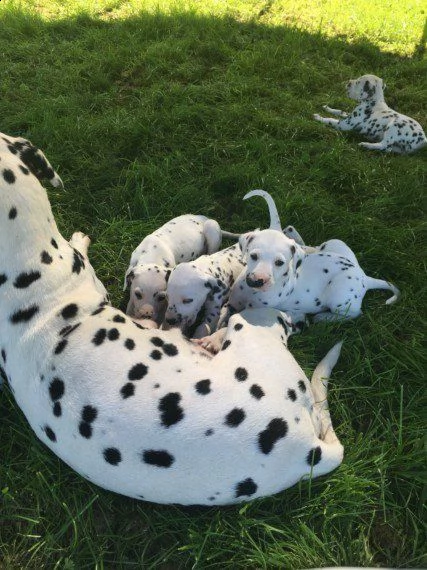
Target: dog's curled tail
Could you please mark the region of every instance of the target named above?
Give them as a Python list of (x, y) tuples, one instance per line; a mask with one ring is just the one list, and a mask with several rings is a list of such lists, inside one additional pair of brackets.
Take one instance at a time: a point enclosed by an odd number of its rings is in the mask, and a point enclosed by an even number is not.
[(384, 280), (370, 277), (366, 277), (365, 285), (367, 290), (374, 289), (383, 289), (392, 291), (394, 294), (386, 300), (385, 305), (389, 305), (397, 301), (400, 295), (400, 292), (398, 288), (392, 284)]
[(269, 193), (263, 190), (259, 189), (255, 189), (247, 193), (242, 199), (245, 200), (254, 196), (259, 196), (263, 197), (266, 201), (268, 206), (270, 218), (270, 224), (269, 229), (277, 230), (282, 232), (280, 219), (275, 202)]

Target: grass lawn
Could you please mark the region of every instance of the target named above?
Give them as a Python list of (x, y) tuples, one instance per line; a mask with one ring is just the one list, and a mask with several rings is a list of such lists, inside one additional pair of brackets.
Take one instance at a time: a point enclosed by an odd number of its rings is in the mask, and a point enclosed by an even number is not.
[(427, 149), (405, 158), (360, 150), (360, 136), (339, 134), (311, 119), (323, 104), (349, 110), (354, 105), (345, 97), (344, 82), (368, 72), (385, 78), (387, 103), (427, 125), (427, 69), (425, 55), (425, 6), (421, 0), (192, 0), (177, 2), (163, 0), (8, 0), (0, 3), (0, 131), (26, 137), (42, 148), (65, 182), (65, 190), (48, 190), (60, 231), (67, 238), (78, 229), (92, 236), (91, 260), (116, 305), (122, 302), (121, 284), (132, 251), (145, 235), (176, 215), (191, 212), (214, 216), (226, 230), (241, 232), (268, 224), (267, 208), (261, 199), (241, 202), (249, 189), (262, 188), (273, 194), (285, 225), (292, 222), (310, 245), (336, 236), (350, 244), (367, 274), (392, 281), (402, 290), (401, 300), (385, 307), (386, 292), (368, 292), (364, 302), (364, 315), (351, 323), (315, 325), (290, 341), (290, 347), (308, 375), (333, 343), (344, 338), (343, 352), (330, 385), (330, 407), (336, 431), (345, 447), (345, 461), (336, 472), (310, 483), (304, 482), (278, 495), (234, 508), (183, 508), (138, 502), (97, 488), (72, 471), (37, 440), (6, 387), (0, 395), (0, 569), (7, 569), (196, 568), (291, 569), (341, 565), (427, 567), (423, 502), (425, 475), (422, 409), (426, 360), (422, 347), (425, 282), (422, 253), (422, 231)]

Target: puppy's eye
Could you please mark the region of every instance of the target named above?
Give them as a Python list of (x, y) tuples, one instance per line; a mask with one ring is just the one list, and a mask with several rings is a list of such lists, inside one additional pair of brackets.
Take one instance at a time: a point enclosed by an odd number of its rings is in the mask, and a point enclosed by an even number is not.
[(143, 298), (142, 292), (138, 291), (135, 291), (135, 297), (140, 300)]
[(252, 253), (251, 255), (250, 253), (250, 258), (254, 261), (258, 260), (258, 254), (254, 253)]
[(191, 298), (186, 298), (188, 299), (183, 299), (183, 304), (189, 304), (193, 302), (193, 299)]
[(278, 260), (275, 260), (275, 266), (279, 266), (277, 267), (284, 265), (284, 261), (280, 259), (276, 259)]

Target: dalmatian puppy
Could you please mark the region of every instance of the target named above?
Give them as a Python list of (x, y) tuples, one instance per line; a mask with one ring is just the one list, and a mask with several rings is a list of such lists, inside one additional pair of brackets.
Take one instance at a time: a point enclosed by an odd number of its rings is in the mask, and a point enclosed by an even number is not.
[(218, 327), (224, 326), (229, 315), (246, 307), (259, 307), (266, 306), (275, 307), (287, 313), (295, 323), (304, 322), (307, 315), (314, 315), (313, 321), (357, 318), (361, 313), (361, 306), (364, 295), (370, 289), (390, 289), (394, 294), (385, 303), (390, 304), (396, 301), (400, 291), (389, 282), (367, 276), (360, 267), (352, 250), (341, 240), (330, 240), (318, 247), (314, 253), (307, 253), (302, 246), (276, 230), (264, 230), (243, 235), (239, 241), (247, 265), (246, 269), (237, 279), (230, 294), (228, 304), (222, 312)]
[[(244, 268), (242, 256), (238, 245), (234, 245), (211, 255), (204, 255), (191, 262), (181, 263), (171, 272), (167, 287), (167, 296), (168, 304), (165, 315), (165, 327), (178, 326), (184, 334), (196, 338), (203, 336), (216, 329), (222, 306), (227, 301), (230, 289), (238, 276)], [(193, 325), (198, 327), (192, 332)]]
[(321, 117), (318, 113), (313, 118), (340, 131), (355, 131), (365, 135), (378, 142), (360, 142), (359, 146), (370, 149), (403, 154), (414, 152), (427, 144), (427, 139), (421, 125), (415, 120), (405, 115), (399, 113), (389, 108), (384, 99), (383, 91), (385, 86), (382, 79), (374, 75), (364, 75), (356, 79), (350, 80), (347, 85), (347, 93), (350, 98), (356, 100), (359, 104), (350, 114), (327, 106), (322, 107), (328, 112), (341, 118), (338, 119)]
[(9, 387), (36, 436), (75, 471), (101, 487), (134, 498), (161, 503), (222, 505), (241, 502), (276, 493), (306, 478), (322, 476), (340, 465), (344, 451), (333, 429), (327, 407), (327, 393), (323, 378), (329, 376), (339, 354), (339, 345), (333, 348), (316, 369), (311, 383), (285, 346), (288, 333), (285, 315), (274, 309), (244, 312), (231, 318), (222, 351), (214, 358), (184, 338), (179, 330), (146, 330), (106, 302), (105, 295), (87, 258), (75, 246), (85, 249), (89, 241), (81, 234), (74, 234), (71, 244), (58, 233), (46, 192), (23, 158), (8, 148), (9, 142), (0, 141), (0, 206), (0, 362)]
[(130, 289), (130, 298), (125, 313), (136, 318), (151, 319), (161, 325), (166, 307), (166, 289), (171, 270), (179, 263), (192, 260), (203, 254), (217, 252), (221, 244), (222, 237), (237, 238), (238, 234), (222, 231), (217, 222), (202, 215), (185, 214), (174, 218), (149, 235), (145, 237), (132, 254), (125, 278), (124, 291), (128, 285)]

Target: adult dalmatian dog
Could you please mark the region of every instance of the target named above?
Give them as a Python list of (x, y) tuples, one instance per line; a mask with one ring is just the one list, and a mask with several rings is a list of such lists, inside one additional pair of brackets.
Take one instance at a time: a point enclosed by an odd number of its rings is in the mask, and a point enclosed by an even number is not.
[(210, 254), (216, 252), (220, 248), (222, 237), (238, 238), (238, 234), (222, 231), (217, 221), (202, 215), (185, 214), (172, 219), (151, 234), (145, 237), (132, 254), (129, 265), (125, 275), (124, 291), (128, 285), (130, 289), (130, 296), (126, 311), (127, 314), (138, 319), (150, 319), (160, 325), (163, 320), (166, 307), (166, 293), (167, 283), (172, 269), (179, 263), (191, 261), (203, 254)]
[(402, 154), (411, 153), (421, 148), (427, 144), (427, 139), (421, 126), (417, 121), (390, 108), (385, 102), (383, 92), (385, 86), (383, 80), (377, 76), (368, 74), (348, 82), (347, 87), (348, 96), (359, 103), (355, 109), (349, 114), (343, 111), (326, 106), (322, 107), (328, 112), (341, 118), (339, 119), (323, 117), (316, 113), (313, 118), (340, 131), (355, 131), (368, 136), (377, 142), (360, 142), (359, 146), (369, 149)]
[[(227, 306), (223, 310), (217, 328), (223, 327), (230, 315), (247, 308), (267, 306), (277, 308), (288, 313), (294, 323), (303, 322), (308, 315), (313, 315), (313, 321), (357, 318), (361, 313), (361, 306), (365, 293), (371, 289), (390, 289), (394, 294), (385, 303), (390, 304), (397, 300), (399, 291), (395, 286), (385, 280), (368, 277), (361, 268), (354, 253), (343, 241), (335, 239), (329, 240), (316, 248), (301, 245), (280, 231), (271, 229), (247, 233), (241, 236), (239, 243), (247, 265), (245, 270), (237, 279), (231, 291)], [(294, 228), (295, 235), (300, 236)]]
[(11, 390), (37, 437), (73, 469), (99, 486), (134, 498), (161, 503), (220, 505), (245, 501), (279, 492), (306, 477), (315, 477), (328, 473), (340, 464), (344, 453), (331, 424), (322, 377), (328, 377), (341, 347), (335, 346), (316, 369), (311, 384), (286, 347), (288, 328), (285, 315), (276, 310), (246, 311), (230, 319), (223, 350), (213, 358), (184, 338), (178, 330), (144, 330), (122, 312), (108, 305), (105, 292), (86, 256), (89, 238), (77, 232), (69, 243), (58, 231), (46, 192), (36, 177), (45, 175), (56, 185), (60, 180), (42, 154), (35, 150), (30, 155), (39, 159), (44, 168), (35, 170), (31, 161), (9, 136), (0, 138), (0, 361)]

